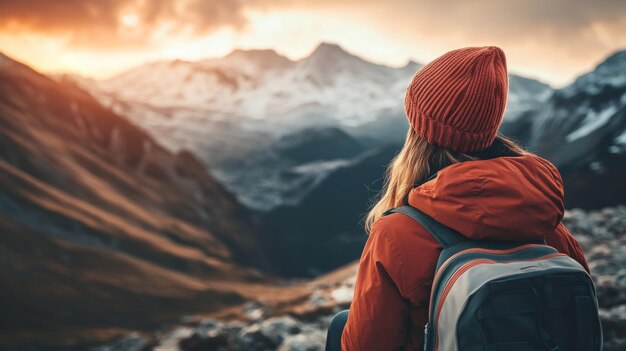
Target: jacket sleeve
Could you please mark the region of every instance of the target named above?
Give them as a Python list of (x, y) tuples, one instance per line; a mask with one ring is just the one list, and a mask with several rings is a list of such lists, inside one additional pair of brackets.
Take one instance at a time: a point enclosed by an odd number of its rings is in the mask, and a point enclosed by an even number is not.
[(554, 235), (545, 237), (547, 244), (552, 246), (558, 249), (562, 252), (573, 258), (583, 266), (588, 273), (590, 270), (584, 254), (583, 250), (577, 240), (570, 234), (568, 230), (562, 222), (556, 227)]
[(357, 275), (354, 295), (347, 322), (342, 335), (342, 350), (393, 350), (402, 348), (406, 340), (408, 315), (408, 306), (394, 282), (389, 260), (398, 252), (392, 242), (386, 238), (386, 234), (380, 226), (374, 225), (361, 257)]

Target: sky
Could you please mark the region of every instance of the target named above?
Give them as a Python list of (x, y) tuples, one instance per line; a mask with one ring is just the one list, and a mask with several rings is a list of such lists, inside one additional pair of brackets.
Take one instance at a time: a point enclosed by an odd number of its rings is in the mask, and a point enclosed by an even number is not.
[(614, 51), (626, 48), (626, 0), (440, 0), (436, 1), (382, 0), (305, 1), (301, 0), (171, 0), (0, 0), (0, 51), (41, 71), (55, 73), (74, 73), (97, 78), (106, 78), (143, 63), (167, 59), (195, 60), (226, 55), (234, 49), (271, 48), (294, 60), (306, 56), (321, 42), (335, 43), (352, 53), (374, 62), (400, 67), (410, 60), (425, 63), (452, 49), (469, 46), (498, 45), (506, 52), (509, 71), (541, 80), (558, 87), (569, 83), (577, 76), (591, 69)]

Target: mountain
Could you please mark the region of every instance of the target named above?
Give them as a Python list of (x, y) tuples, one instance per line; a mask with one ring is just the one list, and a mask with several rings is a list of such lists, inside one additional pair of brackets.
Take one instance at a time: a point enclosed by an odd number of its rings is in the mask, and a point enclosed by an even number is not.
[(349, 163), (337, 168), (328, 175), (297, 204), (280, 206), (265, 214), (262, 218), (268, 233), (265, 240), (271, 244), (270, 256), (277, 261), (283, 262), (281, 274), (293, 276), (315, 276), (351, 262), (360, 256), (366, 237), (363, 230), (362, 221), (374, 196), (382, 189), (383, 175), (389, 162), (399, 149), (400, 145), (384, 147), (369, 151)]
[(626, 168), (626, 51), (619, 51), (607, 58), (593, 70), (577, 78), (574, 83), (553, 92), (549, 98), (532, 109), (525, 112), (513, 123), (506, 126), (505, 133), (515, 135), (532, 150), (554, 162), (559, 168), (563, 176), (566, 190), (566, 203), (568, 207), (596, 208), (624, 203), (626, 196), (626, 188), (623, 184)]
[[(528, 90), (539, 89), (543, 95), (548, 94), (543, 103), (537, 103), (532, 108), (505, 122), (503, 126), (504, 133), (522, 141), (529, 149), (554, 162), (558, 167), (564, 182), (566, 208), (578, 208), (594, 209), (624, 204), (626, 193), (626, 107), (626, 51), (621, 51), (609, 57), (594, 70), (580, 77), (572, 84), (551, 93), (536, 82), (515, 78), (518, 83), (525, 84)], [(362, 250), (363, 230), (360, 223), (375, 192), (381, 189), (381, 181), (385, 168), (400, 146), (381, 147), (368, 151), (368, 155), (343, 164), (332, 171), (297, 204), (279, 206), (267, 212), (263, 217), (277, 243), (282, 243), (283, 248), (271, 256), (291, 262), (284, 274), (309, 275), (327, 271), (358, 258)]]
[[(240, 180), (249, 173), (260, 173), (255, 169), (228, 166), (261, 157), (285, 136), (310, 129), (327, 128), (339, 128), (368, 147), (374, 148), (385, 144), (401, 142), (407, 125), (403, 109), (404, 92), (412, 76), (422, 65), (411, 61), (403, 67), (397, 68), (372, 63), (347, 52), (336, 44), (321, 43), (309, 56), (293, 62), (271, 50), (237, 50), (224, 57), (193, 62), (179, 61), (163, 61), (141, 66), (104, 81), (97, 81), (73, 77), (77, 82), (95, 95), (102, 103), (144, 127), (170, 150), (189, 149), (211, 167), (218, 179), (246, 205), (255, 209), (265, 211), (285, 203), (297, 201), (280, 183), (267, 183), (262, 194), (254, 195), (256, 185)], [(512, 120), (549, 95), (550, 87), (537, 81), (511, 75), (509, 104), (507, 114)], [(274, 170), (278, 173), (286, 171), (277, 164)], [(303, 174), (304, 179), (319, 175)]]
[(232, 160), (222, 165), (219, 170), (215, 171), (217, 176), (223, 178), (229, 178), (232, 186), (247, 189), (246, 198), (258, 204), (264, 204), (268, 207), (297, 204), (306, 194), (316, 188), (319, 183), (330, 173), (336, 169), (350, 163), (369, 148), (341, 129), (334, 127), (318, 127), (295, 132), (280, 138), (271, 145), (257, 153), (254, 157), (246, 157)]
[(209, 311), (244, 301), (251, 287), (268, 279), (257, 270), (268, 266), (255, 216), (246, 209), (207, 172), (207, 167), (187, 151), (170, 152), (146, 132), (102, 105), (72, 82), (53, 80), (0, 53), (0, 232), (0, 311), (0, 349), (57, 345), (61, 350), (80, 340), (105, 338), (127, 329), (152, 327), (190, 312)]
[(537, 80), (527, 78), (511, 74), (509, 77), (509, 91), (505, 119), (503, 123), (506, 125), (515, 121), (528, 110), (535, 108), (537, 104), (546, 100), (551, 94), (553, 90), (550, 86)]
[(274, 148), (280, 157), (286, 159), (299, 163), (304, 163), (317, 161), (330, 160), (341, 158), (353, 158), (366, 149), (363, 145), (339, 128), (320, 128), (316, 129), (309, 129), (293, 134), (288, 135), (282, 138), (275, 144)]

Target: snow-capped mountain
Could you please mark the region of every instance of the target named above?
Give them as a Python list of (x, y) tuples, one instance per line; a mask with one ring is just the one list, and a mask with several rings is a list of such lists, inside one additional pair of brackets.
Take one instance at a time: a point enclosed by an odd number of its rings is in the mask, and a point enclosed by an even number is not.
[(550, 157), (558, 165), (566, 166), (589, 161), (588, 157), (593, 157), (599, 152), (611, 151), (618, 154), (624, 147), (626, 136), (626, 117), (624, 109), (626, 105), (626, 51), (620, 51), (610, 56), (593, 70), (579, 77), (570, 85), (555, 91), (550, 98), (528, 113), (524, 117), (531, 125), (527, 137), (528, 145), (538, 152)]
[[(78, 79), (79, 83), (92, 92), (100, 101), (144, 127), (171, 150), (188, 149), (201, 157), (215, 171), (215, 175), (246, 204), (256, 208), (266, 209), (285, 202), (284, 193), (293, 191), (294, 186), (302, 186), (302, 180), (291, 183), (276, 176), (285, 169), (270, 167), (265, 156), (272, 153), (274, 144), (286, 136), (313, 128), (339, 128), (356, 138), (376, 146), (402, 139), (406, 123), (403, 110), (404, 92), (412, 76), (422, 65), (411, 61), (401, 69), (375, 64), (347, 52), (337, 45), (322, 43), (307, 57), (295, 62), (270, 50), (237, 50), (224, 57), (193, 62), (179, 61), (165, 61), (144, 65), (107, 80), (101, 81)], [(511, 75), (509, 103), (507, 107), (507, 118), (514, 120), (524, 112), (549, 96), (552, 88), (537, 81)], [(308, 167), (315, 172), (326, 172), (329, 167)], [(261, 190), (256, 182), (250, 182), (255, 179), (265, 182)], [(302, 164), (289, 164), (288, 167), (300, 167)], [(261, 168), (266, 168), (262, 173), (255, 172)], [(306, 193), (306, 189), (300, 189), (299, 193)]]
[[(626, 50), (611, 56), (594, 70), (580, 77), (571, 85), (556, 91), (545, 102), (507, 122), (504, 127), (514, 136), (525, 142), (530, 149), (558, 164), (563, 179), (565, 191), (565, 204), (568, 208), (579, 207), (594, 209), (625, 204), (626, 198), (626, 107)], [(271, 257), (278, 256), (290, 264), (285, 265), (284, 273), (298, 275), (316, 274), (333, 265), (340, 265), (358, 258), (362, 251), (364, 235), (360, 222), (367, 211), (372, 199), (382, 187), (382, 177), (385, 167), (400, 148), (400, 143), (394, 147), (383, 147), (369, 151), (354, 161), (328, 173), (297, 205), (279, 206), (263, 215), (263, 221), (271, 234), (265, 241), (280, 243), (279, 248)], [(605, 221), (610, 217), (598, 217)], [(327, 209), (332, 203), (332, 210)]]
[[(194, 62), (175, 61), (159, 62), (142, 66), (106, 81), (93, 81), (86, 86), (101, 99), (119, 111), (128, 113), (172, 149), (187, 148), (197, 151), (213, 164), (235, 157), (242, 157), (242, 149), (258, 150), (258, 142), (263, 143), (297, 130), (323, 126), (359, 126), (379, 118), (385, 110), (398, 109), (405, 86), (419, 65), (413, 62), (399, 69), (373, 64), (346, 52), (336, 45), (322, 43), (310, 56), (299, 61), (291, 61), (272, 50), (237, 50), (224, 57)], [(233, 140), (229, 131), (236, 133), (245, 140)]]
[(526, 112), (515, 121), (508, 126), (508, 133), (515, 135), (524, 141), (530, 149), (549, 159), (557, 165), (563, 174), (567, 192), (566, 201), (570, 206), (595, 207), (623, 203), (626, 193), (623, 181), (626, 170), (626, 50), (614, 53), (593, 70), (577, 78), (574, 83), (553, 92), (549, 99)]

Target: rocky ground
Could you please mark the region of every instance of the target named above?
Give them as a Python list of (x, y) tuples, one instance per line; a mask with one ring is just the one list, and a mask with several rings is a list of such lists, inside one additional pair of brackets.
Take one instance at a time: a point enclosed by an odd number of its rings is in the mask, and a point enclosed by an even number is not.
[[(177, 326), (168, 326), (150, 335), (132, 334), (95, 349), (99, 351), (136, 350), (185, 350), (279, 350), (308, 351), (323, 350), (326, 337), (325, 332), (331, 317), (340, 310), (348, 307), (352, 296), (356, 266), (352, 265), (341, 270), (309, 282), (297, 283), (298, 286), (306, 285), (310, 294), (274, 304), (271, 298), (262, 298), (248, 303), (235, 310), (226, 311), (220, 315), (210, 317), (184, 317)], [(567, 212), (564, 221), (566, 225), (579, 241), (585, 250), (597, 287), (605, 338), (605, 351), (626, 350), (626, 205), (594, 211), (571, 210)]]
[(600, 307), (600, 314), (603, 324), (605, 345), (604, 350), (609, 351), (626, 350), (626, 205), (599, 210), (586, 212), (579, 210), (568, 211), (563, 221), (579, 241), (585, 251), (596, 286)]

